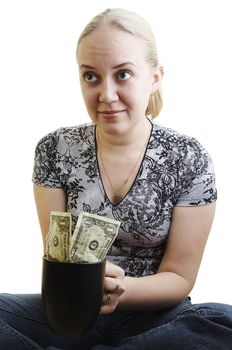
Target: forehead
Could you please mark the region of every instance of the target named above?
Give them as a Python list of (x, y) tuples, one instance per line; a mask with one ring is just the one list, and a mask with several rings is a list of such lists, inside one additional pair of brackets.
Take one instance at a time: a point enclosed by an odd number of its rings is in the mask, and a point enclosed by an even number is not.
[(83, 64), (87, 64), (93, 61), (100, 59), (105, 61), (112, 62), (112, 64), (122, 61), (126, 62), (127, 61), (135, 62), (142, 61), (146, 61), (146, 51), (147, 51), (145, 42), (140, 38), (139, 38), (134, 35), (122, 30), (108, 25), (104, 25), (95, 30), (82, 39), (79, 45), (77, 56), (77, 58), (79, 65)]

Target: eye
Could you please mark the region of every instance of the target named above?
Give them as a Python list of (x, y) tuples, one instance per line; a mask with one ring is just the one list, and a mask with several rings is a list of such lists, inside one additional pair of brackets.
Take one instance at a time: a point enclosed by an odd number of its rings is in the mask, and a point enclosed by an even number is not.
[(88, 72), (84, 74), (83, 77), (85, 81), (90, 83), (92, 82), (96, 82), (97, 80), (97, 78), (95, 74), (91, 72)]
[(124, 71), (120, 71), (117, 76), (119, 80), (126, 80), (130, 79), (132, 75), (131, 74), (130, 72), (126, 71), (122, 70)]

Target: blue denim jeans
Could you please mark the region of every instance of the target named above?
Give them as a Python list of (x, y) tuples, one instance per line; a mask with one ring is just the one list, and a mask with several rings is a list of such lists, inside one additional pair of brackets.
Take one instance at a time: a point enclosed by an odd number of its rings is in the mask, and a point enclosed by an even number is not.
[(71, 336), (67, 337), (55, 335), (48, 326), (39, 294), (27, 295), (0, 294), (0, 350), (56, 350), (60, 349), (71, 350), (106, 350), (110, 349), (135, 350), (200, 350), (228, 350), (232, 349), (232, 306), (223, 304), (212, 303), (204, 304), (192, 304), (188, 298), (177, 306), (160, 311), (133, 311), (117, 310), (113, 313), (108, 315), (99, 315), (95, 325), (88, 333), (82, 336)]

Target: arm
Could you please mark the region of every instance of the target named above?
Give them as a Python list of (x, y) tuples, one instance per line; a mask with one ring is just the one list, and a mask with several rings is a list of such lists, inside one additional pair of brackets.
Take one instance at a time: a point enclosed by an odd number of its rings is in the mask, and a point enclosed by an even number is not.
[(65, 194), (63, 189), (58, 189), (48, 188), (33, 184), (35, 202), (37, 210), (40, 225), (42, 234), (44, 248), (44, 252), (45, 250), (46, 237), (49, 229), (50, 217), (50, 211), (61, 211), (66, 212), (66, 201)]
[[(194, 285), (205, 247), (214, 217), (215, 207), (215, 203), (197, 207), (174, 207), (167, 245), (161, 262), (157, 274), (138, 278), (130, 277), (125, 277), (124, 281), (119, 278), (120, 284), (125, 291), (118, 300), (118, 304), (120, 308), (141, 310), (150, 309), (160, 309), (176, 305), (188, 296)], [(104, 305), (102, 309), (105, 313), (113, 311), (112, 305)]]

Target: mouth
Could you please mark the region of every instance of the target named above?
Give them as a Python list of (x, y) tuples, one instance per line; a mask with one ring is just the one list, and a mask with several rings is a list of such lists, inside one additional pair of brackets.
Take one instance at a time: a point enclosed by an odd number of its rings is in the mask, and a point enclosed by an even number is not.
[(126, 110), (109, 110), (111, 111), (107, 110), (105, 111), (97, 111), (101, 114), (108, 115), (113, 115), (124, 112)]
[(103, 111), (98, 111), (100, 116), (107, 121), (114, 121), (118, 119), (125, 110), (105, 110)]

